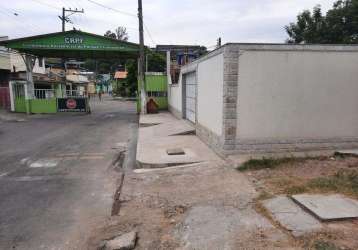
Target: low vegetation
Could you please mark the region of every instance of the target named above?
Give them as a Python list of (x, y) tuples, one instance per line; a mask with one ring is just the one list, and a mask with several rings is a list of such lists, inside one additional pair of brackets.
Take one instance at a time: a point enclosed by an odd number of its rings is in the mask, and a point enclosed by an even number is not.
[[(270, 170), (267, 175), (258, 177), (264, 180), (273, 193), (281, 193), (290, 195), (308, 192), (311, 193), (328, 193), (332, 192), (345, 194), (354, 197), (358, 198), (358, 161), (356, 157), (339, 154), (336, 154), (332, 157), (316, 157), (296, 158), (292, 157), (280, 158), (274, 158), (252, 159), (244, 163), (238, 167), (238, 171), (251, 171), (255, 176), (254, 172), (261, 172), (258, 170), (266, 169)], [(296, 171), (291, 173), (290, 169), (301, 168), (305, 163), (306, 167), (311, 166), (312, 170), (319, 167), (319, 168), (323, 169), (322, 175), (314, 176), (300, 176), (300, 173)], [(338, 163), (345, 164), (344, 167), (341, 166), (329, 174), (325, 171), (328, 163), (331, 163), (331, 168)], [(344, 163), (349, 157), (351, 161)]]
[(237, 168), (240, 171), (254, 170), (267, 169), (273, 169), (278, 167), (284, 164), (301, 162), (311, 158), (306, 157), (306, 158), (285, 157), (283, 158), (265, 158), (265, 157), (261, 159), (251, 159), (245, 162)]
[(307, 183), (307, 188), (312, 191), (317, 190), (323, 192), (325, 191), (330, 192), (345, 193), (354, 196), (358, 198), (358, 170), (343, 170), (343, 169), (338, 171), (335, 175), (332, 176), (315, 178)]

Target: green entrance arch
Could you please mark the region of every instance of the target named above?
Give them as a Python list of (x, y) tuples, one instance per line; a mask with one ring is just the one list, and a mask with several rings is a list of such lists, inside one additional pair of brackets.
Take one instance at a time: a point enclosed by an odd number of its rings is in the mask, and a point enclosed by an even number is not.
[(120, 58), (124, 59), (137, 58), (139, 55), (139, 44), (132, 43), (98, 35), (77, 30), (72, 30), (70, 31), (52, 33), (16, 39), (1, 41), (0, 45), (12, 50), (14, 50), (22, 54), (26, 67), (26, 83), (24, 86), (24, 101), (27, 113), (31, 113), (31, 102), (34, 98), (34, 84), (32, 74), (35, 57), (66, 58), (71, 58), (82, 59), (86, 58), (97, 59), (107, 59)]

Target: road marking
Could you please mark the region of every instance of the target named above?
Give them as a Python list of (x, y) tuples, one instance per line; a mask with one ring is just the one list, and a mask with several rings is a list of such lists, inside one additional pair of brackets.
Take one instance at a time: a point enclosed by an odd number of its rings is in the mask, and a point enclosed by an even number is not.
[(68, 157), (63, 157), (60, 159), (67, 160), (77, 160), (78, 158), (78, 156), (66, 156)]
[(8, 172), (7, 172), (0, 174), (0, 178), (5, 176), (8, 175)]
[(33, 162), (28, 166), (31, 168), (49, 168), (56, 167), (58, 164), (58, 160), (52, 159), (41, 159), (39, 160), (38, 160), (34, 162)]
[(83, 155), (88, 156), (103, 156), (106, 154), (102, 153), (83, 153)]
[(65, 157), (70, 156), (68, 157), (78, 156), (81, 154), (79, 153), (64, 153), (60, 154), (57, 154), (57, 156), (61, 157)]
[(103, 156), (83, 156), (78, 159), (85, 160), (91, 160), (102, 159), (105, 157)]
[(25, 157), (27, 158), (23, 158), (20, 162), (22, 164), (27, 164), (30, 159), (29, 157)]

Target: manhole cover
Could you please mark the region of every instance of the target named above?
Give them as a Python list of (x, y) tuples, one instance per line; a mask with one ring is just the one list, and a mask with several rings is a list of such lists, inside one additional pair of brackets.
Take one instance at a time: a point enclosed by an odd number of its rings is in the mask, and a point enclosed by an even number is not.
[(310, 212), (323, 221), (328, 220), (337, 220), (357, 218), (358, 216), (358, 201), (349, 198), (342, 195), (314, 195), (302, 194), (300, 195), (293, 195), (292, 197), (294, 201), (304, 207)]

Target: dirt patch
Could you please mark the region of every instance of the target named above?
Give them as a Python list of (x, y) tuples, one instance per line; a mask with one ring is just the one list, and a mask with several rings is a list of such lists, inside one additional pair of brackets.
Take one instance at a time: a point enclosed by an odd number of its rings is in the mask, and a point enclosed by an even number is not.
[[(358, 158), (354, 156), (345, 156), (337, 154), (330, 157), (302, 158), (286, 158), (281, 160), (273, 159), (256, 160), (245, 164), (239, 170), (244, 172), (249, 179), (260, 193), (257, 197), (256, 201), (268, 199), (275, 195), (307, 193), (338, 193), (343, 194), (352, 198), (358, 199)], [(358, 227), (357, 221), (349, 221), (345, 222), (336, 222), (324, 223), (325, 231), (318, 234), (310, 235), (306, 237), (298, 240), (299, 245), (305, 248), (312, 249), (358, 249)], [(275, 223), (266, 212), (258, 205), (256, 205), (256, 210), (265, 216)]]
[[(290, 237), (274, 226), (264, 217), (254, 210), (252, 202), (257, 193), (244, 175), (233, 169), (217, 164), (202, 163), (194, 166), (179, 168), (158, 170), (139, 174), (133, 173), (126, 173), (125, 182), (120, 196), (121, 208), (119, 213), (118, 230), (124, 232), (134, 230), (138, 232), (138, 240), (136, 249), (222, 249), (223, 245), (227, 249), (239, 249), (243, 246), (247, 249), (262, 249), (256, 246), (272, 249), (279, 246), (283, 249), (292, 249), (292, 243)], [(116, 230), (114, 226), (112, 231)]]

